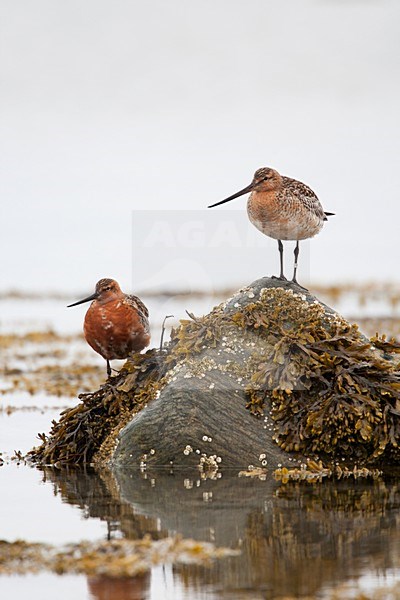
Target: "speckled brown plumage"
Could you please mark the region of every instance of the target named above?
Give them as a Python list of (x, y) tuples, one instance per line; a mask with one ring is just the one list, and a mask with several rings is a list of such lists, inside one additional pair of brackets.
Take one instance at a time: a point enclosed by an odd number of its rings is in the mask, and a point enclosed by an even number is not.
[(110, 377), (111, 371), (109, 361), (115, 359), (124, 359), (134, 352), (138, 352), (145, 348), (150, 343), (150, 333), (147, 308), (137, 296), (124, 294), (116, 281), (111, 279), (101, 279), (96, 285), (95, 294), (68, 306), (73, 306), (93, 300), (85, 316), (84, 325), (84, 332), (85, 338), (89, 345), (107, 361), (107, 373)]
[(253, 225), (263, 233), (268, 236), (278, 240), (281, 267), (280, 278), (285, 279), (283, 272), (283, 249), (282, 240), (296, 240), (293, 282), (296, 282), (297, 262), (299, 251), (299, 241), (313, 237), (320, 232), (327, 217), (334, 213), (325, 213), (317, 196), (307, 185), (294, 179), (280, 175), (275, 169), (264, 167), (257, 170), (250, 185), (233, 195), (209, 207), (213, 207), (222, 204), (247, 193), (251, 193), (247, 205), (248, 216)]

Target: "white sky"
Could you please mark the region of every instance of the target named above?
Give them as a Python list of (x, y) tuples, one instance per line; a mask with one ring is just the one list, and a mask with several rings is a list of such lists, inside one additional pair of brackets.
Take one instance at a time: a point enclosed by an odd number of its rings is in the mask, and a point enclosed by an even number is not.
[[(101, 276), (115, 277), (126, 290), (141, 288), (132, 259), (146, 265), (148, 258), (132, 242), (132, 220), (141, 226), (141, 210), (171, 211), (172, 225), (178, 210), (200, 210), (249, 184), (256, 167), (271, 166), (310, 185), (333, 217), (300, 256), (300, 278), (304, 281), (398, 280), (400, 121), (400, 3), (396, 0), (251, 0), (153, 1), (113, 0), (3, 0), (0, 7), (0, 152), (1, 188), (0, 289), (91, 290)], [(276, 243), (261, 236), (261, 249), (245, 248), (233, 261), (229, 249), (206, 246), (195, 255), (201, 269), (216, 271), (221, 285), (242, 282), (279, 270)], [(246, 230), (245, 197), (211, 212), (216, 221), (226, 217), (223, 212), (238, 208)], [(191, 280), (190, 268), (185, 268), (184, 280)], [(293, 245), (289, 245), (287, 255), (291, 265)], [(185, 260), (191, 251), (183, 246), (182, 255)], [(169, 261), (166, 249), (161, 259)]]

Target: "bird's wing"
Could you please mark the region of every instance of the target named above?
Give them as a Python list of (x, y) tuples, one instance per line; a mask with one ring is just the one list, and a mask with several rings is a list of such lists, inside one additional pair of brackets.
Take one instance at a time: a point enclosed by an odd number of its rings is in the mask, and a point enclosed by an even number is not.
[(140, 312), (141, 312), (147, 317), (149, 316), (149, 312), (147, 308), (141, 300), (137, 296), (133, 295), (128, 295), (127, 293), (126, 298), (126, 299), (129, 303), (129, 304), (135, 308)]
[(147, 308), (141, 300), (137, 296), (133, 295), (125, 295), (125, 301), (136, 310), (145, 330), (149, 331), (149, 322), (148, 320), (149, 312)]
[(285, 181), (285, 187), (288, 192), (293, 195), (297, 197), (306, 207), (309, 210), (322, 220), (326, 219), (324, 211), (320, 202), (318, 198), (311, 188), (310, 188), (305, 184), (297, 180), (292, 179), (288, 177), (282, 177)]

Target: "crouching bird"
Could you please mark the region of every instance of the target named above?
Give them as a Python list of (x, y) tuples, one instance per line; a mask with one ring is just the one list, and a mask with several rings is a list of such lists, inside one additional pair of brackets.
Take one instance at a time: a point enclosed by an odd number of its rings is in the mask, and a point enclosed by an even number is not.
[(84, 336), (89, 345), (107, 361), (107, 376), (111, 376), (110, 360), (127, 358), (131, 353), (139, 352), (150, 344), (150, 334), (148, 316), (148, 310), (141, 300), (136, 296), (123, 293), (118, 283), (112, 279), (105, 278), (98, 281), (93, 294), (68, 306), (69, 307), (92, 301), (84, 320)]

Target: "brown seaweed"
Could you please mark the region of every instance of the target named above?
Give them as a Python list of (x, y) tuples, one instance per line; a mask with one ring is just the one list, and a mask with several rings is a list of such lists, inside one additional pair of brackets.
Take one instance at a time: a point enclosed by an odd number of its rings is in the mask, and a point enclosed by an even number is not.
[(137, 354), (132, 357), (117, 376), (112, 378), (97, 391), (79, 395), (80, 403), (74, 407), (64, 410), (59, 421), (53, 421), (49, 437), (42, 433), (38, 436), (42, 443), (39, 447), (32, 450), (28, 455), (32, 460), (45, 464), (63, 464), (78, 465), (91, 461), (111, 432), (122, 428), (134, 414), (150, 400), (156, 392), (158, 384), (164, 373), (165, 368), (157, 350), (150, 350), (144, 354)]
[(171, 370), (182, 362), (189, 364), (208, 350), (224, 344), (223, 339), (237, 340), (238, 347), (246, 347), (246, 355), (224, 367), (246, 382), (244, 402), (256, 419), (270, 414), (274, 427), (274, 440), (285, 452), (300, 452), (305, 456), (331, 463), (343, 459), (352, 465), (399, 463), (400, 404), (399, 343), (376, 336), (370, 340), (361, 334), (356, 325), (352, 325), (316, 301), (308, 302), (302, 294), (278, 287), (262, 289), (258, 299), (251, 294), (243, 305), (236, 303), (227, 310), (224, 303), (207, 315), (183, 320), (178, 328), (172, 331), (170, 343), (164, 352), (152, 350), (128, 360), (120, 374), (95, 392), (81, 395), (81, 402), (75, 408), (64, 411), (59, 422), (54, 424), (49, 436), (41, 435), (42, 445), (31, 453), (30, 457), (43, 463), (82, 464), (100, 456), (104, 458), (111, 456), (117, 434), (133, 415), (159, 394), (170, 379)]

